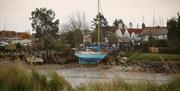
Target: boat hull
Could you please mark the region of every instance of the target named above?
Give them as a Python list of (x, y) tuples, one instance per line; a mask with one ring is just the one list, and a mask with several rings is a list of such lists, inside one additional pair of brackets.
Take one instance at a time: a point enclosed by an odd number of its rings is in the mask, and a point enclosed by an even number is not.
[(96, 64), (103, 60), (106, 56), (108, 54), (102, 53), (100, 53), (96, 52), (98, 53), (94, 52), (78, 52), (80, 53), (75, 53), (75, 54), (79, 59), (79, 63), (82, 64)]

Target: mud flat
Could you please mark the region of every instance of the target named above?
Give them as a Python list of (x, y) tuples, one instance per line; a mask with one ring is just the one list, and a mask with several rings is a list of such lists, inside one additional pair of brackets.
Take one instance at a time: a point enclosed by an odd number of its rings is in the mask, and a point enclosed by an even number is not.
[[(82, 84), (86, 84), (90, 82), (94, 82), (99, 81), (105, 82), (117, 79), (121, 79), (125, 81), (126, 82), (130, 83), (143, 82), (148, 82), (146, 81), (156, 84), (163, 84), (169, 81), (174, 75), (167, 73), (157, 73), (139, 72), (123, 72), (121, 66), (114, 66), (110, 68), (106, 69), (99, 68), (98, 66), (92, 67), (77, 66), (73, 67), (67, 67), (55, 65), (45, 65), (47, 66), (43, 68), (41, 65), (41, 67), (37, 67), (39, 72), (45, 75), (47, 75), (51, 72), (56, 72), (60, 75), (64, 76), (66, 80), (67, 80), (74, 86), (78, 86)], [(49, 69), (45, 68), (48, 67)]]

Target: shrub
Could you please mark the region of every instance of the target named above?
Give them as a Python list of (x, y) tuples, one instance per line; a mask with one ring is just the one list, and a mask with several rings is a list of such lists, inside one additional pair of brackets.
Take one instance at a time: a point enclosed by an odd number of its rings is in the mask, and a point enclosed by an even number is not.
[(155, 43), (155, 47), (168, 47), (169, 45), (168, 46), (168, 41), (166, 40), (156, 40)]
[(167, 85), (164, 85), (167, 87), (168, 91), (180, 91), (180, 76), (176, 76), (178, 77), (174, 77)]
[(18, 64), (12, 64), (14, 65), (6, 64), (5, 65), (1, 65), (0, 74), (0, 87), (1, 91), (28, 91), (30, 87), (29, 86), (30, 81), (29, 77), (29, 73), (26, 73), (28, 72), (24, 70), (24, 67)]
[(49, 78), (52, 78), (48, 81), (47, 90), (48, 91), (71, 91), (72, 88), (70, 84), (61, 76), (60, 76), (56, 73), (51, 73), (51, 77)]
[(47, 84), (47, 80), (46, 76), (39, 74), (34, 68), (31, 72), (31, 79), (30, 77), (31, 81), (31, 85), (33, 90), (36, 91), (44, 90), (46, 88)]
[(49, 80), (47, 80), (47, 76), (39, 74), (36, 70), (33, 69), (30, 73), (26, 68), (19, 64), (1, 64), (0, 75), (0, 91), (71, 91), (72, 89), (71, 85), (61, 76), (57, 76), (59, 75), (55, 73), (52, 73)]
[(180, 53), (180, 48), (176, 48), (168, 47), (159, 47), (159, 53)]
[(52, 45), (51, 43), (50, 49), (53, 50), (57, 51), (58, 52), (62, 51), (65, 47), (65, 45), (64, 45), (59, 41), (54, 42)]

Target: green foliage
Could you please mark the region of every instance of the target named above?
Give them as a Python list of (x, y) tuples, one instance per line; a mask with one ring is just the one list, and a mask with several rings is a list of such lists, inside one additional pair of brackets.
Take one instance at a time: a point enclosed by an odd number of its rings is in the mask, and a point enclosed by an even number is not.
[(62, 43), (71, 44), (71, 47), (75, 47), (76, 44), (81, 44), (83, 41), (83, 35), (81, 31), (82, 30), (77, 29), (76, 30), (67, 32), (60, 35), (61, 37), (61, 39)]
[(92, 26), (96, 27), (93, 29), (96, 30), (98, 29), (98, 20), (99, 22), (99, 27), (105, 27), (109, 26), (108, 23), (107, 19), (106, 19), (102, 13), (98, 13), (100, 14), (97, 14), (95, 18), (94, 18), (92, 22), (94, 24)]
[(177, 76), (175, 77), (168, 83), (166, 87), (167, 87), (168, 91), (180, 91), (180, 76)]
[(172, 20), (169, 20), (167, 24), (168, 34), (168, 40), (171, 45), (171, 46), (176, 47), (180, 47), (180, 16), (179, 13), (177, 19), (176, 17), (171, 19)]
[(40, 42), (39, 48), (40, 47), (42, 47), (46, 49), (48, 48), (50, 43), (54, 41), (53, 40), (57, 38), (59, 30), (59, 22), (58, 18), (57, 20), (53, 20), (55, 19), (55, 12), (53, 10), (44, 8), (37, 8), (33, 11), (32, 11), (30, 19), (32, 21), (31, 26), (32, 24), (33, 31), (35, 31), (36, 32), (35, 37), (38, 38), (38, 42), (37, 40), (38, 44)]
[(166, 84), (159, 85), (148, 82), (143, 81), (145, 82), (133, 83), (134, 84), (127, 83), (124, 81), (120, 79), (116, 79), (112, 81), (108, 82), (95, 82), (87, 84), (82, 84), (82, 85), (78, 87), (72, 88), (71, 84), (70, 84), (61, 76), (60, 76), (56, 73), (50, 73), (48, 80), (47, 81), (47, 76), (42, 75), (37, 72), (36, 70), (32, 70), (31, 72), (27, 70), (22, 65), (18, 64), (0, 64), (1, 67), (0, 72), (0, 91), (179, 91), (180, 89), (180, 76), (175, 76), (171, 81)]
[(54, 51), (61, 52), (65, 47), (66, 46), (59, 41), (57, 41), (53, 43), (52, 43), (50, 47), (51, 50), (56, 50)]
[(125, 25), (122, 19), (115, 19), (113, 23), (113, 24), (117, 29), (120, 23), (121, 26), (123, 30), (125, 27)]
[(149, 36), (148, 41), (149, 48), (150, 47), (154, 47), (155, 45), (155, 38), (151, 36)]
[(168, 41), (166, 40), (156, 40), (155, 43), (155, 47), (168, 47), (169, 45), (168, 46)]
[(159, 47), (159, 53), (167, 53), (176, 54), (180, 54), (180, 48), (167, 47)]
[[(94, 30), (96, 31), (93, 31), (92, 35), (91, 33), (92, 37), (92, 42), (98, 42), (98, 35), (98, 31)], [(103, 38), (100, 33), (99, 37), (100, 35), (100, 40), (104, 39)]]
[(35, 91), (40, 91), (42, 88), (44, 90), (46, 88), (47, 84), (47, 82), (46, 84), (47, 80), (46, 76), (40, 74), (35, 70), (33, 69), (31, 72), (31, 79), (30, 77), (31, 81), (32, 89)]
[(30, 90), (27, 90), (31, 88), (28, 86), (30, 83), (30, 79), (27, 79), (30, 77), (28, 73), (23, 69), (25, 68), (18, 64), (9, 65), (11, 64), (3, 64), (5, 65), (0, 65), (1, 66), (0, 73), (0, 91), (28, 91)]
[(108, 38), (109, 42), (117, 42), (118, 40), (117, 36), (114, 34), (116, 33), (110, 32)]
[(109, 82), (100, 82), (92, 83), (78, 87), (74, 90), (77, 91), (170, 91), (172, 90), (167, 90), (167, 88), (166, 88), (164, 84), (164, 86), (160, 86), (154, 85), (148, 82), (144, 82), (133, 84), (129, 84), (119, 79), (116, 79), (116, 80)]
[(51, 73), (51, 79), (48, 83), (48, 86), (47, 87), (48, 91), (61, 91), (62, 90), (71, 91), (72, 89), (71, 85), (61, 76), (60, 76), (56, 73)]
[(141, 61), (146, 60), (150, 60), (155, 61), (164, 59), (165, 60), (178, 61), (180, 60), (180, 55), (178, 54), (163, 54), (149, 53), (142, 53), (138, 54), (136, 53), (129, 58), (132, 60), (141, 60), (139, 61), (143, 60)]

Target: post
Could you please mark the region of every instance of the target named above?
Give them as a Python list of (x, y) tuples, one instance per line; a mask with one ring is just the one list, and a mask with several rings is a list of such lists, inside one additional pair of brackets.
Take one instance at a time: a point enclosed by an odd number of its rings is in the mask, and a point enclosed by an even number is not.
[(99, 6), (99, 2), (100, 4), (99, 0), (98, 1), (98, 46), (100, 46), (100, 15)]

